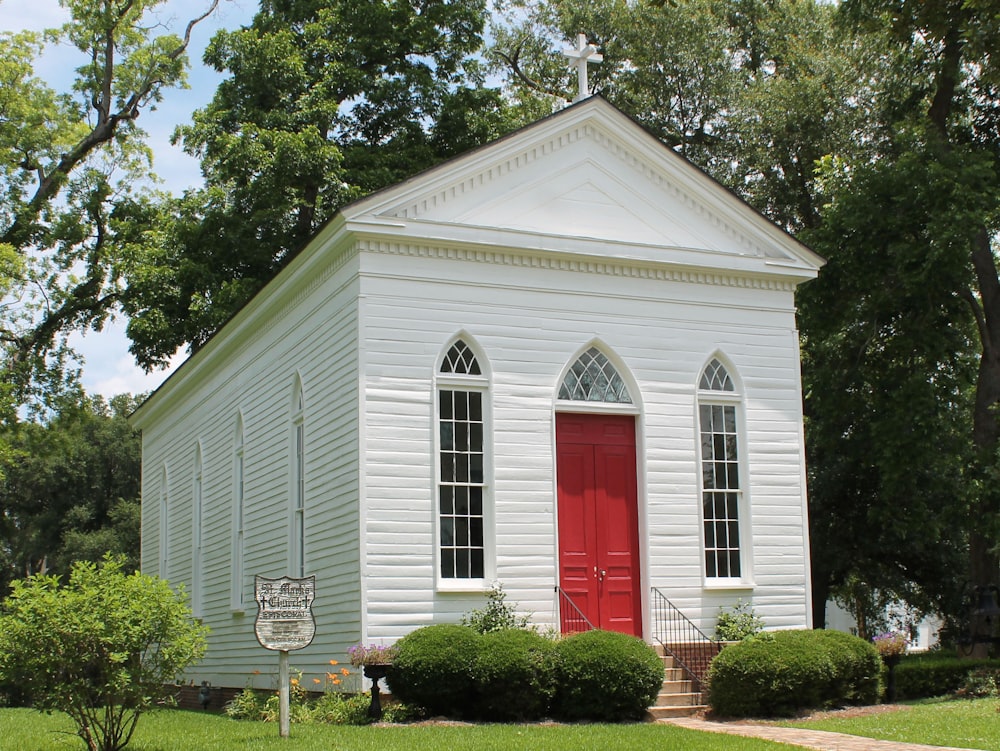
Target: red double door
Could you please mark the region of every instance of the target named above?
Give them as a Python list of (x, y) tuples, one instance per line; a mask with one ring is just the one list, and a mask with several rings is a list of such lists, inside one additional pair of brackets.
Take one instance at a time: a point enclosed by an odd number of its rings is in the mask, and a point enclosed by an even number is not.
[(559, 581), (561, 587), (596, 627), (642, 636), (637, 495), (635, 420), (632, 416), (559, 413), (556, 417), (558, 495)]

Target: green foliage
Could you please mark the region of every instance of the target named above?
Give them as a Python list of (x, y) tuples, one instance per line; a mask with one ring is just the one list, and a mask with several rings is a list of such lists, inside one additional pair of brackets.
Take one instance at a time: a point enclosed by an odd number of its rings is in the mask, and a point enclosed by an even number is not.
[(956, 696), (969, 699), (978, 698), (995, 698), (1000, 696), (1000, 685), (998, 681), (1000, 677), (1000, 667), (972, 669), (967, 675), (962, 684), (956, 692)]
[(207, 628), (194, 622), (181, 594), (175, 593), (166, 582), (140, 574), (125, 574), (122, 559), (108, 557), (99, 565), (88, 562), (75, 563), (65, 585), (57, 577), (38, 575), (15, 582), (0, 619), (0, 681), (29, 684), (33, 703), (38, 709), (66, 711), (91, 751), (117, 751), (128, 744), (140, 715), (152, 708), (164, 685), (175, 681), (186, 667), (204, 656)]
[(430, 714), (455, 716), (470, 711), (475, 684), (473, 677), (473, 669), (477, 658), (482, 637), (470, 627), (454, 624), (439, 624), (416, 629), (398, 642), (399, 652), (388, 673), (387, 682), (392, 694), (404, 702), (422, 707)]
[(490, 631), (482, 636), (472, 671), (477, 690), (475, 715), (490, 721), (525, 721), (538, 720), (546, 716), (552, 699), (556, 692), (557, 666), (555, 655), (556, 643), (532, 631), (516, 629)]
[(22, 422), (1, 432), (12, 450), (8, 461), (0, 462), (0, 506), (6, 510), (0, 518), (0, 593), (5, 592), (12, 578), (38, 572), (65, 574), (75, 560), (99, 561), (107, 552), (124, 556), (127, 570), (138, 569), (140, 514), (140, 436), (126, 421), (137, 400), (127, 395), (116, 396), (108, 404), (100, 397), (80, 397), (64, 400), (45, 423)]
[(737, 604), (728, 611), (720, 608), (715, 630), (715, 638), (720, 641), (740, 641), (760, 633), (764, 627), (764, 621), (754, 613), (752, 603), (737, 600)]
[[(16, 422), (16, 408), (25, 404), (49, 408), (55, 398), (77, 387), (75, 357), (67, 343), (68, 333), (101, 328), (118, 305), (124, 289), (124, 272), (142, 253), (133, 240), (150, 226), (139, 221), (135, 209), (149, 191), (151, 157), (136, 122), (140, 115), (152, 110), (170, 88), (185, 86), (187, 40), (170, 33), (154, 35), (165, 0), (140, 0), (119, 4), (93, 0), (74, 0), (63, 4), (71, 16), (68, 24), (41, 32), (3, 32), (0, 36), (0, 75), (4, 83), (0, 99), (0, 193), (0, 287), (5, 303), (0, 314), (0, 422)], [(59, 44), (78, 57), (67, 66), (76, 73), (65, 91), (55, 91), (35, 74), (34, 66), (48, 44)]]
[(636, 637), (616, 632), (593, 630), (573, 635), (557, 643), (556, 654), (558, 661), (558, 689), (554, 704), (555, 713), (562, 718), (573, 720), (582, 719), (612, 722), (641, 719), (653, 703), (662, 685), (664, 668), (662, 660), (651, 647)]
[(227, 716), (233, 719), (238, 720), (261, 721), (265, 719), (265, 714), (264, 710), (267, 697), (262, 696), (258, 691), (248, 685), (224, 706), (224, 711)]
[(953, 655), (933, 653), (922, 655), (908, 655), (897, 665), (895, 671), (896, 693), (898, 699), (907, 700), (943, 696), (957, 693), (968, 683), (971, 674), (981, 671), (996, 673), (999, 668), (995, 661), (963, 659)]
[(527, 629), (530, 622), (530, 616), (517, 613), (516, 604), (510, 604), (506, 602), (506, 595), (500, 583), (496, 583), (487, 594), (487, 605), (481, 609), (474, 609), (462, 616), (460, 623), (473, 629), (481, 634), (511, 629)]
[(709, 671), (708, 700), (714, 712), (729, 717), (789, 716), (801, 709), (837, 706), (847, 703), (873, 703), (877, 701), (880, 660), (873, 646), (856, 637), (838, 632), (818, 631), (778, 631), (769, 639), (750, 639), (725, 648), (713, 661)]
[(518, 121), (499, 92), (482, 90), (482, 73), (474, 57), (480, 46), (486, 13), (485, 0), (328, 1), (294, 0), (264, 4), (248, 27), (216, 34), (206, 51), (205, 61), (226, 76), (211, 102), (175, 133), (187, 152), (201, 159), (205, 188), (146, 209), (152, 214), (146, 224), (158, 230), (143, 237), (147, 251), (142, 263), (130, 268), (126, 304), (133, 352), (143, 365), (162, 363), (182, 344), (196, 349), (295, 255), (343, 204), (401, 180), (514, 127)]

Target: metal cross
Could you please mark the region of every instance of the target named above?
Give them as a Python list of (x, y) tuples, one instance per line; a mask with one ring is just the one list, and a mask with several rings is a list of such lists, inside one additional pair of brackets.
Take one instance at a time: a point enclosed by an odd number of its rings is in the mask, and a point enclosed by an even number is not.
[(578, 92), (573, 101), (577, 102), (589, 96), (588, 73), (588, 63), (598, 63), (603, 62), (603, 56), (597, 53), (596, 48), (588, 43), (585, 35), (581, 33), (577, 38), (577, 48), (563, 49), (563, 54), (575, 61), (571, 64), (577, 69), (578, 79)]

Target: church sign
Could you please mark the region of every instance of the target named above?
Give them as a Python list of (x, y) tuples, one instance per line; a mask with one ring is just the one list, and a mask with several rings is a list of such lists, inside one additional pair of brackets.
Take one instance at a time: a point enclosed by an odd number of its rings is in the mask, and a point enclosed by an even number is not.
[(262, 647), (283, 652), (305, 648), (312, 642), (316, 629), (311, 607), (315, 599), (315, 576), (297, 579), (288, 577), (273, 579), (255, 575), (255, 597), (258, 607), (255, 629), (256, 636)]

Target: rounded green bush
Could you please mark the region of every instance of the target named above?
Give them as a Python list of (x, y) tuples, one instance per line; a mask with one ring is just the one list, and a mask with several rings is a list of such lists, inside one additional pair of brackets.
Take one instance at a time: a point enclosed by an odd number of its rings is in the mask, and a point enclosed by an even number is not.
[(401, 701), (421, 707), (432, 715), (459, 716), (468, 714), (475, 701), (473, 674), (473, 667), (478, 655), (481, 636), (469, 627), (451, 624), (441, 624), (424, 627), (412, 632), (397, 642), (398, 653), (388, 673), (387, 680), (390, 692)]
[(555, 646), (558, 660), (558, 686), (553, 708), (558, 716), (570, 720), (582, 719), (606, 721), (634, 720), (642, 718), (653, 703), (662, 685), (664, 669), (662, 660), (651, 647), (638, 638), (626, 634), (599, 630), (593, 630), (568, 637)]
[(473, 677), (478, 689), (476, 715), (482, 719), (501, 722), (536, 720), (546, 716), (556, 688), (556, 676), (555, 643), (533, 631), (514, 629), (505, 629), (484, 634), (480, 640), (478, 655), (473, 667)]
[(765, 716), (790, 716), (798, 710), (855, 703), (874, 703), (878, 697), (879, 658), (873, 646), (849, 634), (819, 630), (775, 632), (727, 647), (713, 661), (709, 672), (708, 701), (715, 713), (730, 717)]

